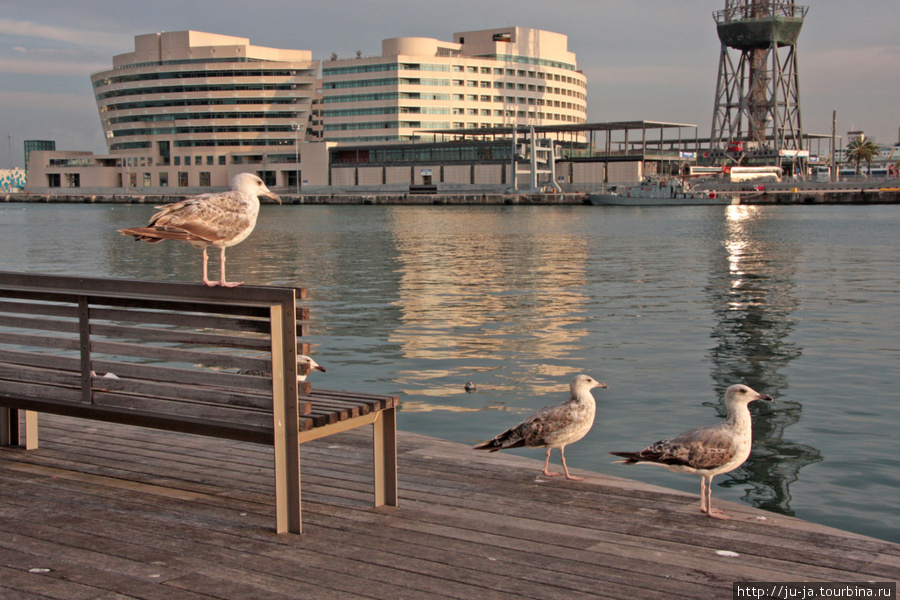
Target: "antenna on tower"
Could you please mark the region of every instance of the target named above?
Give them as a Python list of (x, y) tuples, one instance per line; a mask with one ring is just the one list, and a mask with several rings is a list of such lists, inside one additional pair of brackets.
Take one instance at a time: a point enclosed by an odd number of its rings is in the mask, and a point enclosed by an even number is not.
[(714, 112), (710, 137), (711, 155), (721, 162), (757, 162), (780, 165), (785, 157), (790, 161), (808, 156), (803, 149), (796, 44), (808, 7), (795, 5), (794, 0), (726, 0), (726, 9), (713, 13), (721, 46)]

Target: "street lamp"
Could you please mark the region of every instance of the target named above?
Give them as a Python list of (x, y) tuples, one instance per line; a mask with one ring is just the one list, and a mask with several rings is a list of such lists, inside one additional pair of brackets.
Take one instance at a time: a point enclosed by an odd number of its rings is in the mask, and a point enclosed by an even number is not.
[(300, 125), (296, 122), (292, 122), (291, 127), (295, 134), (295, 179), (297, 196), (299, 201), (300, 190), (299, 169), (299, 137)]

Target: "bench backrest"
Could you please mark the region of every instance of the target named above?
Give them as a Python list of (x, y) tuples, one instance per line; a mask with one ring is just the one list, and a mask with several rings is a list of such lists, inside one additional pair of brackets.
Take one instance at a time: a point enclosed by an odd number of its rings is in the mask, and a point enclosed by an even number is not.
[(307, 333), (308, 309), (296, 307), (297, 297), (306, 298), (306, 289), (243, 286), (225, 289), (193, 284), (131, 281), (0, 272), (0, 405), (77, 416), (87, 416), (139, 425), (268, 443), (272, 440), (273, 407), (301, 414), (310, 412), (309, 403), (298, 403), (298, 393), (309, 394), (309, 383), (297, 381), (297, 354), (308, 354), (308, 345), (296, 341)]

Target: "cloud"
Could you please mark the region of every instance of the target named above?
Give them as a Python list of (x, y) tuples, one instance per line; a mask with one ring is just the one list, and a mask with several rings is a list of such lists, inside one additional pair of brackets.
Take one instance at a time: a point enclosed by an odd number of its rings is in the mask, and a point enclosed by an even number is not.
[(34, 38), (56, 42), (60, 42), (77, 46), (85, 46), (118, 50), (129, 47), (132, 42), (134, 36), (119, 34), (113, 34), (106, 32), (97, 32), (81, 29), (73, 29), (42, 24), (29, 21), (18, 21), (10, 19), (0, 18), (0, 34), (11, 36)]
[(11, 59), (0, 58), (0, 73), (6, 74), (29, 75), (89, 77), (91, 73), (109, 69), (110, 65), (108, 63), (53, 60)]

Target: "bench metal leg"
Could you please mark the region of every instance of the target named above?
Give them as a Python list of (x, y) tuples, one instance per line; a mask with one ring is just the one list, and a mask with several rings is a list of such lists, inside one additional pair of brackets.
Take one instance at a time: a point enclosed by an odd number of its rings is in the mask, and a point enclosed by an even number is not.
[(387, 505), (392, 506), (398, 506), (397, 453), (396, 418), (396, 408), (389, 408), (379, 412), (373, 426), (375, 497), (375, 506)]
[(18, 440), (18, 410), (7, 407), (0, 407), (0, 446), (7, 446), (14, 445)]

